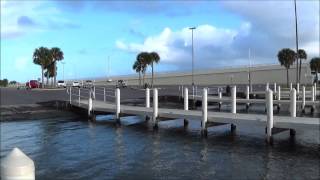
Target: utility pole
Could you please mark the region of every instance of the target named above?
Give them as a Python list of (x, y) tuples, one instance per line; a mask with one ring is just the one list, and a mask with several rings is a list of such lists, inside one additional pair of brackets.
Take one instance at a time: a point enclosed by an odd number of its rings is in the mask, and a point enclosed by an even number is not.
[(297, 18), (297, 13), (296, 4), (296, 0), (294, 0), (295, 14), (295, 24), (296, 40), (296, 84), (298, 84), (299, 75), (298, 66), (299, 65), (298, 62), (298, 33)]
[(194, 48), (193, 35), (193, 31), (197, 28), (195, 27), (190, 27), (192, 28), (188, 28), (192, 31), (192, 86), (194, 86)]

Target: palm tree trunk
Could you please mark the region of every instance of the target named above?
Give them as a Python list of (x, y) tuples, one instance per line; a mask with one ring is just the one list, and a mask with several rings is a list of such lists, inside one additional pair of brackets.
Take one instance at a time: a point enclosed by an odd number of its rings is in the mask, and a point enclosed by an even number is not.
[(139, 70), (139, 85), (141, 88), (141, 72)]
[(153, 89), (154, 77), (153, 65), (153, 61), (151, 65), (152, 69), (152, 84), (151, 82), (152, 86), (151, 86)]
[(287, 89), (289, 86), (289, 70), (288, 72), (289, 69), (287, 67)]
[(300, 59), (299, 72), (299, 82), (300, 84), (301, 76), (301, 72), (302, 60)]
[(56, 67), (56, 62), (54, 62), (54, 78), (53, 76), (54, 80), (54, 87), (56, 87), (56, 74), (57, 76)]
[(44, 68), (45, 67), (41, 66), (42, 76), (42, 80), (41, 78), (42, 82), (41, 88), (43, 88), (44, 82)]

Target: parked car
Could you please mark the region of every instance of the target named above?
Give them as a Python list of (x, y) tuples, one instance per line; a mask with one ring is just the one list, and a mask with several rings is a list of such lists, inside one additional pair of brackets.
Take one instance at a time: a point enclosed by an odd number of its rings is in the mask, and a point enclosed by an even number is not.
[(76, 87), (80, 88), (80, 83), (78, 81), (75, 81), (72, 83), (72, 87)]
[(93, 82), (90, 80), (86, 80), (84, 84), (85, 89), (86, 88), (89, 88), (93, 86)]
[(117, 88), (126, 88), (127, 86), (126, 82), (123, 80), (118, 80), (116, 87)]
[(61, 80), (59, 80), (57, 84), (58, 87), (61, 87), (66, 88), (66, 84), (65, 81)]
[(26, 83), (26, 88), (28, 89), (39, 88), (40, 86), (39, 82), (36, 80), (30, 80), (30, 81)]

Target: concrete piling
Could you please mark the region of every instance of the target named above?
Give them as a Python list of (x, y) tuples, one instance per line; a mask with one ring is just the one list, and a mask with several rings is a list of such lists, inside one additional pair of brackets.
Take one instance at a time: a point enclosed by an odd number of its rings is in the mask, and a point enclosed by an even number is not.
[(115, 97), (116, 103), (115, 101), (116, 107), (116, 120), (119, 121), (120, 121), (120, 89), (118, 88), (116, 88), (116, 99)]
[(290, 92), (290, 113), (291, 117), (296, 117), (296, 90), (293, 88)]
[(205, 88), (203, 89), (202, 100), (202, 116), (201, 129), (202, 135), (207, 136), (207, 125), (206, 127), (207, 121), (207, 89)]
[(236, 92), (237, 94), (236, 90), (236, 86), (233, 86), (231, 94), (231, 104), (232, 108), (231, 106), (231, 112), (234, 114), (236, 114)]
[(189, 104), (188, 95), (188, 89), (189, 88), (185, 87), (184, 92), (184, 110), (188, 110), (189, 105), (188, 102)]
[(159, 89), (155, 88), (153, 90), (153, 122), (154, 128), (158, 128), (158, 124), (157, 120), (158, 114), (158, 90)]
[(1, 160), (1, 179), (4, 180), (19, 180), (17, 179), (34, 180), (35, 178), (35, 166), (33, 160), (30, 158), (25, 154), (18, 148), (14, 148), (6, 157)]
[(145, 89), (145, 93), (146, 99), (144, 100), (146, 100), (145, 104), (146, 108), (150, 108), (150, 89), (148, 88)]
[(268, 89), (266, 93), (267, 105), (267, 142), (271, 144), (272, 142), (272, 136), (273, 120), (273, 93), (269, 88), (269, 91)]

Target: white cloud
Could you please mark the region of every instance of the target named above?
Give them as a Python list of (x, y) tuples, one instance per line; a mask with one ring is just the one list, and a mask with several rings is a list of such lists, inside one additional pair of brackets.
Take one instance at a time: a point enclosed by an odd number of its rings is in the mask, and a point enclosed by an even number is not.
[(15, 65), (15, 69), (19, 71), (23, 71), (26, 70), (28, 62), (29, 62), (29, 59), (24, 57), (20, 57), (15, 60), (15, 64), (13, 65)]
[[(128, 52), (137, 53), (143, 51), (149, 51), (147, 52), (155, 51), (159, 53), (162, 62), (169, 63), (182, 63), (191, 58), (191, 50), (192, 40), (191, 31), (188, 27), (175, 31), (174, 31), (167, 27), (160, 34), (152, 36), (146, 38), (143, 43), (139, 43), (131, 42), (128, 43), (120, 40), (116, 41), (116, 47), (120, 49)], [(194, 37), (195, 57), (200, 61), (207, 61), (223, 55), (221, 54), (226, 52), (225, 51), (229, 50), (236, 37), (246, 36), (250, 34), (251, 25), (249, 22), (245, 22), (237, 29), (220, 28), (210, 25), (206, 24), (198, 26), (196, 30), (194, 30)], [(200, 64), (197, 65), (201, 66)]]

